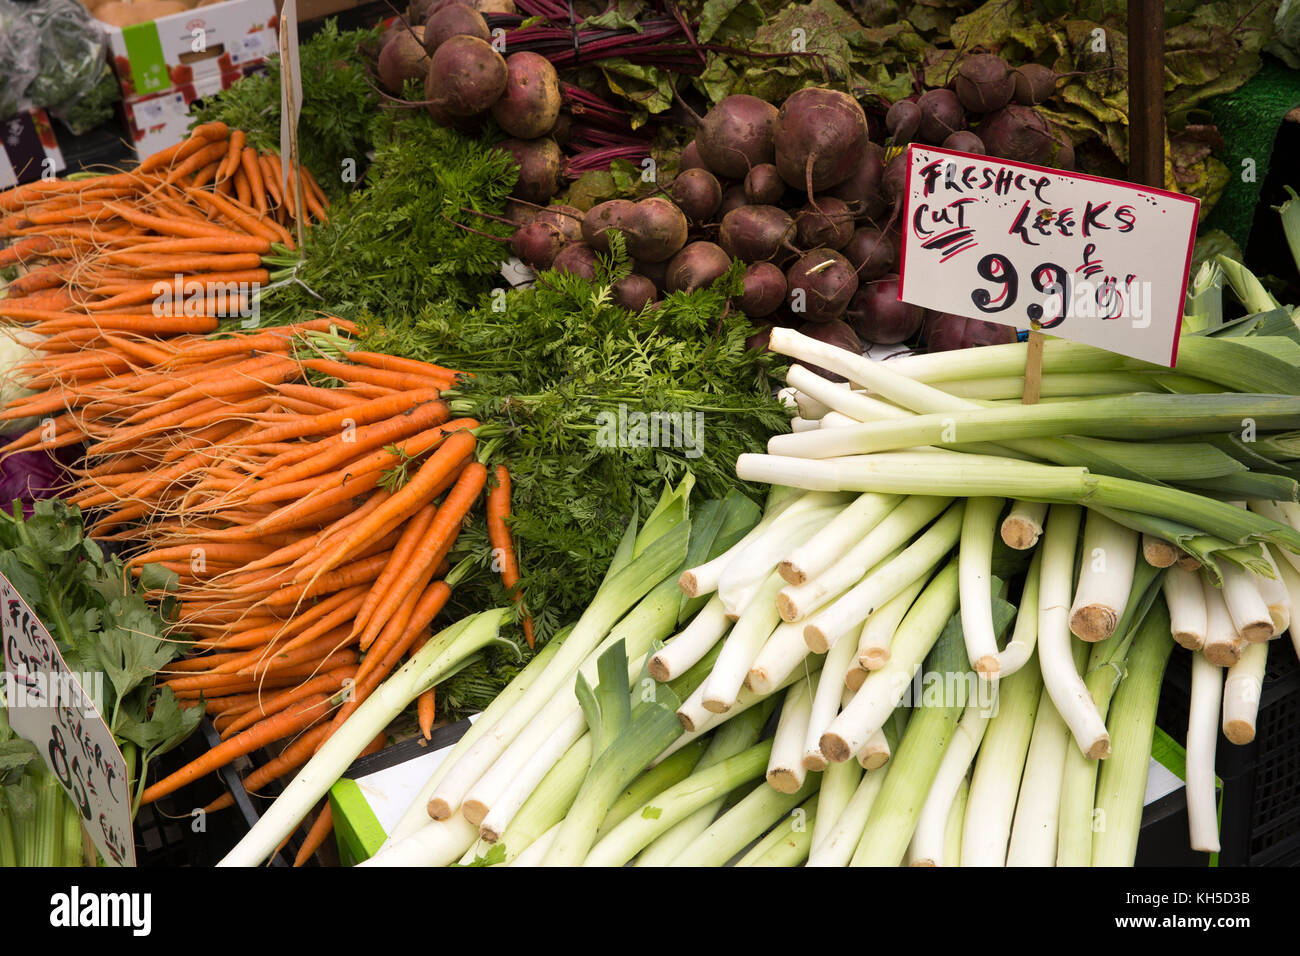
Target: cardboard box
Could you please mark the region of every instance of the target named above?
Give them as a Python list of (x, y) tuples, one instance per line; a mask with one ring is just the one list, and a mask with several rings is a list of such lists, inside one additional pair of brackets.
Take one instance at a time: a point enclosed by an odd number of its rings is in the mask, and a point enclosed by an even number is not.
[(189, 108), (193, 102), (221, 91), (251, 73), (259, 71), (265, 67), (265, 60), (246, 63), (243, 68), (221, 74), (204, 77), (179, 85), (166, 92), (149, 96), (128, 98), (123, 105), (134, 148), (140, 159), (180, 142), (187, 137), (190, 123)]
[(297, 7), (299, 23), (337, 15), (344, 12), (355, 9), (362, 5), (362, 0), (298, 0)]
[(274, 0), (231, 0), (203, 6), (152, 21), (121, 28), (100, 22), (108, 40), (111, 57), (126, 97), (145, 97), (183, 88), (200, 80), (230, 74), (260, 62), (276, 52), (278, 17)]
[(0, 123), (0, 190), (44, 178), (50, 178), (64, 171), (66, 165), (45, 109), (35, 109), (9, 118)]

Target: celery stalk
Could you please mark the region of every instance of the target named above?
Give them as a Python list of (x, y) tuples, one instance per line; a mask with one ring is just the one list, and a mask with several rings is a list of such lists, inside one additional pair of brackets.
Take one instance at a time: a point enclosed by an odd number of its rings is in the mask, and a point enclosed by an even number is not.
[(63, 859), (61, 865), (68, 867), (81, 867), (82, 847), (82, 823), (80, 814), (75, 804), (64, 795), (63, 806)]
[(37, 842), (32, 865), (42, 867), (58, 866), (62, 859), (62, 840), (63, 826), (61, 805), (66, 797), (53, 774), (45, 771), (39, 777), (35, 815), (36, 837)]
[(13, 818), (5, 788), (0, 788), (0, 868), (18, 866), (18, 857), (14, 833)]

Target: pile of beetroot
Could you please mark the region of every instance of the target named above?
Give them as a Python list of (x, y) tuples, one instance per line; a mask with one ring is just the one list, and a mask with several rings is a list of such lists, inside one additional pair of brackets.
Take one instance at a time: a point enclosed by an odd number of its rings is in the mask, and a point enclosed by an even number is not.
[(779, 107), (747, 94), (728, 95), (700, 119), (694, 140), (683, 149), (676, 177), (647, 198), (610, 200), (585, 211), (566, 205), (548, 205), (562, 184), (564, 160), (555, 136), (565, 97), (554, 66), (538, 52), (497, 53), (482, 13), (465, 3), (441, 0), (430, 7), (424, 26), (392, 33), (379, 60), (380, 77), (393, 89), (415, 74), (425, 77), (426, 109), (443, 125), (467, 127), (490, 115), (509, 138), (499, 145), (514, 155), (520, 170), (510, 217), (517, 226), (510, 248), (528, 266), (595, 277), (597, 256), (609, 252), (608, 232), (621, 232), (634, 270), (613, 289), (617, 303), (638, 310), (667, 293), (710, 285), (739, 261), (745, 264), (743, 293), (734, 304), (760, 326), (787, 325), (846, 348), (919, 341), (934, 350), (1010, 341), (1015, 333), (1010, 327), (925, 310), (898, 300), (899, 251), (907, 143), (916, 142), (1036, 164), (1072, 168), (1073, 148), (1032, 108), (1052, 95), (1056, 78), (1049, 69), (1031, 65), (1015, 70), (995, 54), (974, 54), (961, 60), (948, 87), (924, 91), (870, 115), (846, 92), (814, 87), (798, 90)]

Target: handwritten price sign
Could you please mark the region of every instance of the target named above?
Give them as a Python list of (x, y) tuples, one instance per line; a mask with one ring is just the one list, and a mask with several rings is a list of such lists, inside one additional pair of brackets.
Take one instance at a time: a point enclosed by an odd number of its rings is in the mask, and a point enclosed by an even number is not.
[(3, 660), (9, 685), (8, 718), (13, 730), (35, 745), (81, 815), (84, 827), (108, 864), (136, 866), (127, 765), (108, 727), (82, 684), (67, 666), (50, 633), (4, 575), (0, 573), (0, 637), (3, 641)]
[(1170, 192), (1029, 165), (913, 144), (909, 149), (908, 181), (905, 196), (900, 299), (926, 308), (1044, 332), (1161, 365), (1174, 366), (1200, 201)]

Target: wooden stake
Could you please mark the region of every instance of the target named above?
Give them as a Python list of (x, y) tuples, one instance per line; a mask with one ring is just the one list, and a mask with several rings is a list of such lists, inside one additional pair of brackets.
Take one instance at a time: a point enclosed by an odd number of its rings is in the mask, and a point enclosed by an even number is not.
[(1147, 186), (1162, 187), (1165, 181), (1164, 57), (1165, 37), (1164, 4), (1153, 0), (1128, 0), (1128, 56), (1130, 113), (1129, 122), (1130, 180)]

